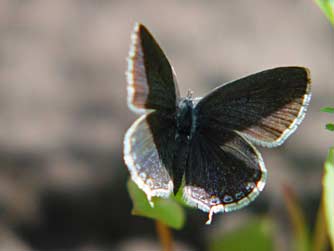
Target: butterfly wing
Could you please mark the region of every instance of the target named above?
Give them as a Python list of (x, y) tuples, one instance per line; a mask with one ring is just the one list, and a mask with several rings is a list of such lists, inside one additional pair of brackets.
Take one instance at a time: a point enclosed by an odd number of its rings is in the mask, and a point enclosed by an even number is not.
[(128, 84), (127, 88), (128, 92), (128, 105), (131, 110), (138, 113), (143, 113), (147, 109), (171, 111), (175, 111), (176, 107), (176, 103), (179, 96), (179, 91), (177, 86), (175, 74), (163, 51), (144, 25), (136, 23), (132, 36), (132, 40), (128, 60), (127, 80)]
[(192, 140), (191, 148), (185, 175), (185, 185), (183, 191), (183, 195), (185, 200), (189, 205), (197, 207), (206, 212), (209, 212), (209, 219), (207, 223), (211, 223), (211, 218), (213, 213), (234, 211), (245, 206), (257, 197), (264, 187), (266, 179), (266, 170), (261, 155), (249, 142), (236, 132), (230, 131), (222, 131), (217, 135), (213, 132), (209, 130), (203, 130), (195, 134)]
[(124, 160), (130, 172), (132, 180), (145, 192), (150, 202), (153, 196), (168, 197), (173, 190), (173, 183), (171, 179), (172, 173), (172, 166), (175, 150), (175, 124), (173, 119), (163, 116), (157, 112), (153, 112), (148, 114), (143, 115), (133, 123), (126, 133), (124, 141)]
[(307, 106), (311, 97), (310, 88), (310, 75), (308, 69), (301, 67), (281, 67), (257, 73), (223, 85), (215, 89), (201, 100), (199, 102), (196, 107), (197, 113), (197, 122), (200, 126), (215, 130), (221, 127), (230, 130), (236, 130), (243, 133), (250, 141), (261, 146), (274, 147), (282, 144), (291, 133), (293, 133), (304, 118)]

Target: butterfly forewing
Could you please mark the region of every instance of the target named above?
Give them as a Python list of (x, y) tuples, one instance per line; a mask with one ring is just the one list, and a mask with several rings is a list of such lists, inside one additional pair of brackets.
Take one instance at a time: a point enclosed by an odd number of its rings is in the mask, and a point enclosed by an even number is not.
[(158, 44), (146, 28), (146, 27), (141, 24), (136, 24), (132, 35), (132, 39), (128, 61), (127, 82), (128, 80), (128, 106), (134, 111), (140, 113), (145, 112), (146, 109), (163, 110), (170, 110), (175, 111), (176, 107), (176, 102), (179, 95), (175, 75), (171, 66), (159, 45)]
[(204, 130), (194, 136), (189, 157), (188, 165), (185, 176), (184, 198), (188, 204), (198, 207), (204, 211), (212, 213), (232, 211), (243, 207), (255, 198), (264, 187), (266, 179), (266, 170), (260, 153), (246, 140), (236, 132), (230, 131), (222, 131), (217, 135), (210, 131)]
[(282, 144), (289, 135), (293, 133), (304, 117), (311, 95), (310, 92), (310, 77), (309, 72), (306, 68), (300, 67), (282, 67), (263, 71), (223, 85), (215, 89), (200, 101), (196, 107), (198, 116), (198, 124), (202, 127), (210, 128), (213, 130), (221, 128), (240, 131), (252, 142), (263, 146), (272, 147)]

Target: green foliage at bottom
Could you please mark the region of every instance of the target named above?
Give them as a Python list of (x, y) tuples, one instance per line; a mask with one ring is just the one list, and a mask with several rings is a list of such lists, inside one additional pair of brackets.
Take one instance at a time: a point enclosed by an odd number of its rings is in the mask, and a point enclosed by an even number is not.
[(250, 250), (263, 251), (269, 251), (273, 250), (273, 225), (271, 221), (267, 218), (255, 218), (238, 228), (233, 231), (226, 233), (223, 235), (215, 236), (212, 240), (210, 244), (210, 251), (246, 251)]
[(180, 204), (175, 200), (173, 196), (167, 199), (164, 199), (156, 197), (152, 197), (153, 207), (150, 204), (145, 193), (140, 189), (138, 187), (130, 178), (127, 184), (128, 191), (132, 200), (133, 204), (132, 214), (135, 215), (142, 216), (158, 220), (175, 229), (180, 229), (183, 227), (185, 220), (185, 215), (184, 210)]

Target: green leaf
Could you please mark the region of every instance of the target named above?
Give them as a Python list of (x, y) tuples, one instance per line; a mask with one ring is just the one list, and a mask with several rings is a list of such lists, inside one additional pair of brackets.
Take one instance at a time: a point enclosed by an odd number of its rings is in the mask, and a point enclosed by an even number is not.
[(326, 125), (326, 129), (330, 131), (334, 131), (334, 124), (330, 123), (329, 123), (327, 124)]
[(319, 110), (322, 112), (330, 113), (334, 113), (334, 107), (323, 107)]
[(316, 0), (316, 2), (332, 25), (334, 26), (334, 1), (332, 0)]
[(332, 147), (329, 151), (328, 156), (325, 162), (324, 168), (323, 185), (323, 199), (325, 215), (327, 225), (328, 235), (333, 248), (334, 246), (334, 147)]
[(234, 231), (214, 236), (210, 244), (209, 251), (243, 251), (247, 250), (268, 251), (273, 250), (273, 225), (271, 221), (267, 218), (254, 218), (246, 224), (234, 230)]
[(131, 179), (129, 179), (127, 185), (130, 196), (132, 200), (133, 204), (132, 214), (135, 215), (142, 216), (158, 220), (171, 227), (175, 229), (180, 229), (183, 227), (185, 220), (185, 216), (184, 209), (177, 203), (173, 197), (166, 199), (161, 198), (157, 197), (153, 197), (152, 200), (154, 206), (152, 208), (148, 201), (146, 194), (140, 189), (138, 187)]

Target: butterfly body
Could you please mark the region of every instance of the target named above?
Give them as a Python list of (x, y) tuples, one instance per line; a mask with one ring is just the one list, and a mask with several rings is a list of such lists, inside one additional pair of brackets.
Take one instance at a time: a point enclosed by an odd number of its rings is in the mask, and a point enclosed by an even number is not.
[(180, 100), (178, 105), (177, 108), (176, 119), (175, 117), (177, 124), (177, 136), (183, 137), (184, 136), (189, 139), (191, 138), (192, 131), (194, 131), (193, 126), (194, 128), (195, 121), (193, 103), (191, 99), (187, 97)]
[(194, 98), (189, 94), (185, 97), (180, 96), (174, 71), (160, 47), (146, 28), (140, 24), (136, 24), (132, 39), (128, 64), (127, 78), (128, 82), (128, 104), (130, 109), (142, 115), (127, 131), (124, 141), (124, 158), (132, 179), (146, 194), (149, 200), (155, 196), (167, 198), (172, 193), (177, 194), (183, 182), (182, 193), (186, 203), (209, 213), (209, 224), (214, 213), (228, 212), (242, 208), (255, 199), (263, 189), (266, 181), (267, 173), (261, 154), (253, 144), (268, 147), (274, 147), (283, 143), (296, 129), (303, 119), (311, 96), (310, 89), (310, 75), (307, 68), (295, 66), (274, 68), (247, 76), (219, 86), (202, 98)]

